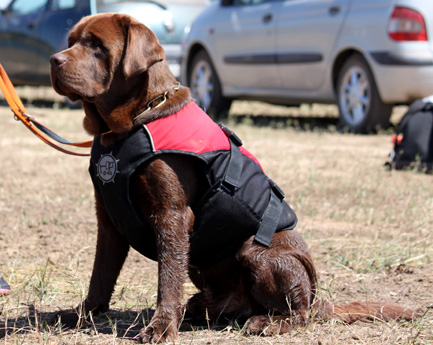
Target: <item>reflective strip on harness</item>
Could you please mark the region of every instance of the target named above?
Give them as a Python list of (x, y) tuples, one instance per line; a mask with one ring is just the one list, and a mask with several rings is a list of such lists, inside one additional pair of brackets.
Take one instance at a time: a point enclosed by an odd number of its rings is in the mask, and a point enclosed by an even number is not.
[(266, 209), (262, 220), (259, 228), (255, 236), (255, 241), (265, 246), (269, 247), (270, 244), (277, 227), (283, 208), (282, 198), (281, 200), (277, 195), (272, 188), (271, 193), (270, 201)]

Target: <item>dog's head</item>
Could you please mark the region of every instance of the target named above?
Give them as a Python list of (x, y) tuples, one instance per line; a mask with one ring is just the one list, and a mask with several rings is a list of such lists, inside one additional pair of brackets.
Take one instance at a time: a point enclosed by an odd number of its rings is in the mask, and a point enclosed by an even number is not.
[[(125, 80), (144, 72), (153, 64), (164, 59), (164, 52), (153, 32), (144, 25), (127, 15), (105, 13), (86, 17), (82, 19), (74, 26), (69, 35), (68, 42), (68, 49), (54, 55), (50, 58), (51, 68), (51, 78), (54, 89), (60, 94), (68, 96), (72, 100), (80, 100), (91, 101), (108, 91), (117, 72), (121, 72)], [(121, 67), (121, 71), (117, 70)]]
[(118, 114), (117, 119), (114, 115), (116, 107), (124, 109), (131, 101), (131, 95), (137, 95), (136, 86), (146, 84), (146, 79), (145, 75), (149, 67), (164, 60), (164, 51), (155, 35), (151, 30), (128, 15), (106, 13), (86, 17), (82, 19), (74, 26), (69, 35), (67, 49), (52, 56), (50, 60), (51, 66), (51, 79), (53, 87), (59, 94), (65, 95), (73, 101), (82, 100), (86, 112), (85, 127), (92, 134), (99, 134), (102, 127), (109, 127), (112, 131), (124, 132), (128, 130), (131, 124)]

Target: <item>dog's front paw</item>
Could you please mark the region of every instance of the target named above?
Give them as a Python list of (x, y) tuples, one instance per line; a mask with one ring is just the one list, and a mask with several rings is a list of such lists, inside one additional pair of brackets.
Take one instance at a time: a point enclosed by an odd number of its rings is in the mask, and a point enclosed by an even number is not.
[(177, 323), (175, 320), (153, 319), (149, 325), (141, 330), (138, 339), (141, 343), (156, 343), (173, 342), (176, 340), (178, 332), (177, 329)]

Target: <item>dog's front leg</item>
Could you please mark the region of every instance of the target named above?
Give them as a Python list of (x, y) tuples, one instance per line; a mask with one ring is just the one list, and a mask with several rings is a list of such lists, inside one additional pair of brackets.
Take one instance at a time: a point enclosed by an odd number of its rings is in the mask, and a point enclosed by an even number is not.
[(139, 340), (144, 343), (149, 342), (161, 342), (174, 341), (177, 336), (179, 323), (183, 316), (182, 291), (184, 283), (187, 277), (187, 271), (189, 247), (189, 234), (192, 229), (194, 218), (193, 213), (186, 203), (185, 192), (178, 177), (170, 167), (160, 160), (151, 163), (144, 174), (140, 176), (136, 185), (131, 188), (137, 192), (133, 197), (148, 220), (156, 236), (156, 240), (158, 264), (158, 286), (157, 307), (154, 315), (148, 326), (139, 333)]
[(62, 325), (69, 327), (82, 327), (85, 323), (90, 313), (96, 314), (107, 311), (113, 290), (120, 271), (127, 256), (129, 245), (117, 231), (111, 221), (98, 195), (96, 193), (96, 210), (98, 221), (98, 230), (95, 260), (87, 298), (75, 309), (62, 311), (55, 315), (55, 323), (59, 318)]
[(172, 228), (186, 228), (185, 225), (189, 216), (183, 212), (171, 212), (162, 216), (167, 219), (174, 219), (174, 221), (159, 224), (158, 229), (159, 236), (157, 236), (158, 256), (158, 285), (157, 308), (153, 318), (148, 326), (140, 332), (139, 338), (143, 343), (148, 342), (158, 342), (173, 341), (177, 338), (178, 327), (183, 315), (184, 308), (182, 302), (182, 296), (183, 284), (187, 276), (188, 249), (189, 245), (187, 231), (178, 232), (174, 232)]
[(108, 311), (109, 304), (116, 282), (129, 250), (129, 244), (116, 229), (108, 215), (106, 210), (98, 195), (96, 193), (96, 209), (98, 224), (98, 232), (95, 259), (88, 294), (83, 304), (83, 308), (86, 313), (92, 312), (95, 314)]

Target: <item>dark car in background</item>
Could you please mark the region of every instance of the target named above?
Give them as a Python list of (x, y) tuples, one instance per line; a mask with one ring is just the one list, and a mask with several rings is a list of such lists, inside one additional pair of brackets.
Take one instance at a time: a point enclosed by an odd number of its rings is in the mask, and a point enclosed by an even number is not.
[(0, 20), (0, 62), (15, 85), (50, 85), (49, 64), (49, 59), (52, 54), (67, 48), (67, 37), (71, 27), (84, 16), (99, 13), (108, 12), (125, 13), (131, 15), (154, 31), (165, 50), (167, 60), (173, 73), (179, 78), (180, 73), (181, 51), (181, 43), (186, 36), (193, 21), (207, 4), (208, 0), (158, 0), (154, 1), (138, 0), (11, 0), (7, 6), (1, 9)]

